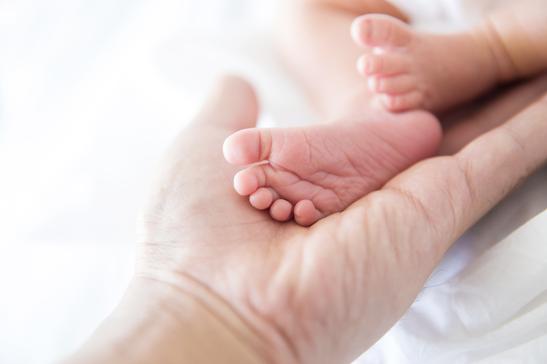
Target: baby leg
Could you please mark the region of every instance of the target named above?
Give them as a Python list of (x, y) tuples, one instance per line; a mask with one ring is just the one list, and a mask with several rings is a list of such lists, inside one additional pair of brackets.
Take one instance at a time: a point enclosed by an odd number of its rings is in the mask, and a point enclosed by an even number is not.
[(453, 34), (435, 34), (418, 32), (399, 20), (389, 16), (373, 14), (361, 16), (354, 21), (352, 35), (355, 42), (364, 48), (365, 52), (358, 61), (358, 71), (367, 78), (370, 91), (376, 93), (386, 108), (395, 111), (422, 108), (432, 111), (443, 111), (480, 95), (502, 82), (535, 74), (547, 68), (547, 17), (547, 9), (543, 9), (542, 0), (530, 0), (523, 4), (503, 9), (486, 18), (480, 25), (467, 31)]
[(503, 8), (489, 16), (485, 22), (484, 27), (492, 38), (492, 45), (499, 44), (500, 49), (510, 61), (510, 68), (504, 69), (503, 78), (510, 79), (531, 76), (547, 69), (547, 3), (543, 0), (525, 0), (509, 7)]
[(376, 94), (387, 109), (394, 111), (422, 108), (432, 111), (442, 111), (476, 97), (497, 84), (499, 77), (498, 64), (489, 45), (490, 38), (486, 37), (482, 28), (453, 34), (438, 34), (419, 32), (408, 25), (390, 16), (375, 14), (368, 14), (355, 19), (352, 28), (352, 37), (357, 44), (363, 47), (364, 53), (359, 59), (357, 65), (359, 73), (367, 79), (369, 89)]

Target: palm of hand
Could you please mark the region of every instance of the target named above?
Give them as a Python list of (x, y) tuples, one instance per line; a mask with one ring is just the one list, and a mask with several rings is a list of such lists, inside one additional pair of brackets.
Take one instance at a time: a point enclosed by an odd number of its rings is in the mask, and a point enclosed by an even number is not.
[[(386, 187), (356, 202), (343, 212), (329, 216), (310, 228), (305, 228), (292, 223), (277, 223), (265, 214), (250, 207), (245, 200), (233, 192), (230, 184), (236, 170), (224, 162), (221, 147), (225, 138), (235, 130), (252, 126), (256, 118), (256, 101), (248, 84), (230, 78), (209, 105), (213, 105), (205, 112), (179, 137), (171, 151), (168, 166), (145, 217), (138, 274), (159, 277), (179, 286), (197, 285), (213, 300), (225, 303), (228, 309), (249, 324), (273, 351), (268, 354), (282, 362), (332, 363), (342, 358), (352, 359), (382, 335), (405, 311), (448, 246), (478, 214), (471, 214), (462, 220), (463, 207), (471, 205), (467, 176), (452, 157), (439, 158), (423, 162), (391, 181)], [(500, 197), (492, 194), (485, 197), (490, 203)]]
[[(356, 320), (368, 320), (372, 331), (379, 335), (400, 316), (412, 301), (413, 295), (391, 287), (398, 287), (397, 281), (405, 279), (404, 291), (413, 292), (418, 290), (428, 273), (418, 274), (411, 279), (391, 268), (395, 265), (411, 268), (415, 266), (417, 257), (427, 251), (401, 245), (395, 246), (398, 236), (377, 236), (385, 224), (386, 206), (396, 209), (397, 193), (372, 194), (369, 199), (343, 212), (324, 219), (309, 229), (290, 223), (276, 223), (266, 214), (251, 208), (245, 200), (233, 192), (230, 182), (236, 170), (224, 162), (221, 148), (223, 140), (235, 129), (247, 126), (255, 120), (256, 107), (247, 85), (238, 83), (239, 91), (217, 109), (203, 115), (180, 136), (170, 154), (172, 159), (147, 214), (142, 249), (141, 272), (172, 272), (177, 276), (194, 280), (229, 303), (241, 315), (249, 321), (261, 321), (271, 332), (264, 335), (275, 336), (283, 343), (291, 343), (286, 347), (295, 360), (305, 358), (314, 362), (329, 362), (329, 357), (341, 357), (337, 343), (344, 342), (344, 355), (357, 355), (363, 343), (359, 333), (347, 338), (310, 335), (319, 331), (338, 332), (343, 328), (360, 325)], [(432, 266), (442, 253), (440, 249), (427, 253)], [(377, 322), (378, 310), (389, 312), (390, 319)], [(355, 341), (355, 352), (347, 352), (347, 340)], [(382, 299), (363, 300), (382, 290)], [(311, 353), (328, 352), (329, 356), (310, 357)], [(217, 113), (228, 108), (231, 115)], [(366, 310), (375, 314), (365, 315)]]

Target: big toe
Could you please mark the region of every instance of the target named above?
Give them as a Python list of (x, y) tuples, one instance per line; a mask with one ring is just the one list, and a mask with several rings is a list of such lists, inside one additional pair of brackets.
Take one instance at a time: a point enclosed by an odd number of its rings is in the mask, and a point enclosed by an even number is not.
[(352, 22), (351, 32), (352, 38), (358, 45), (368, 47), (401, 47), (407, 45), (411, 39), (412, 33), (409, 27), (405, 23), (398, 19), (387, 15), (377, 14), (369, 14), (358, 17)]
[(271, 137), (269, 129), (250, 128), (238, 131), (228, 137), (223, 144), (223, 153), (225, 158), (229, 163), (237, 165), (245, 165), (255, 163), (267, 159), (269, 155), (271, 147)]

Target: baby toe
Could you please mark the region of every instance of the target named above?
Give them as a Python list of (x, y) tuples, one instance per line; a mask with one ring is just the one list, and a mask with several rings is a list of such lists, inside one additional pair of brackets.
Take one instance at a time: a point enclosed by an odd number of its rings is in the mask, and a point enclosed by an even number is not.
[(302, 200), (297, 203), (294, 208), (294, 217), (296, 222), (300, 225), (305, 226), (309, 226), (313, 224), (323, 216), (319, 210), (318, 211), (312, 201), (308, 200)]
[(277, 199), (279, 200), (274, 201), (270, 208), (270, 214), (273, 219), (282, 222), (289, 220), (291, 216), (293, 206), (289, 201), (281, 199)]
[(278, 196), (274, 189), (268, 188), (260, 188), (250, 195), (249, 200), (250, 204), (255, 208), (260, 210), (264, 210), (270, 207), (274, 200), (278, 199)]
[(405, 23), (398, 19), (387, 15), (379, 14), (368, 14), (356, 18), (352, 24), (351, 33), (353, 39), (359, 46), (386, 47), (399, 47), (407, 45), (412, 37), (412, 33), (410, 29)]
[(237, 165), (246, 165), (258, 162), (267, 159), (271, 150), (272, 138), (270, 129), (249, 128), (238, 131), (231, 135), (224, 141), (223, 148), (223, 153), (225, 158), (229, 163)]
[(391, 76), (387, 77), (375, 76), (370, 77), (368, 81), (369, 89), (374, 92), (380, 93), (393, 94), (398, 94), (407, 93), (414, 90), (416, 87), (417, 82), (415, 76), (408, 74), (402, 74), (404, 75)]
[(382, 95), (381, 100), (383, 104), (388, 110), (395, 111), (404, 111), (414, 109), (421, 107), (423, 100), (423, 94), (418, 91), (413, 91), (408, 93), (399, 95)]
[(263, 170), (262, 166), (254, 166), (247, 168), (240, 171), (234, 176), (233, 184), (235, 191), (239, 194), (243, 196), (247, 196), (253, 194), (260, 187), (264, 186), (266, 182), (266, 176)]
[(367, 54), (363, 55), (358, 59), (357, 68), (360, 74), (364, 76), (375, 75), (394, 75), (407, 72), (409, 68), (408, 58), (404, 55), (392, 53), (377, 54)]

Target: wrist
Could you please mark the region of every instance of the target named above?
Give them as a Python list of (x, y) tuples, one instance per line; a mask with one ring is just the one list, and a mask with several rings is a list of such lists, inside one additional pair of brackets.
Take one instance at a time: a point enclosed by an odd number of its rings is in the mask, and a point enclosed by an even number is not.
[(67, 363), (115, 362), (120, 363), (209, 363), (213, 362), (262, 363), (272, 362), (266, 342), (242, 319), (225, 303), (218, 298), (204, 297), (203, 293), (196, 294), (194, 287), (182, 287), (149, 277), (135, 277), (132, 282), (122, 301), (112, 314), (108, 317), (84, 346)]

